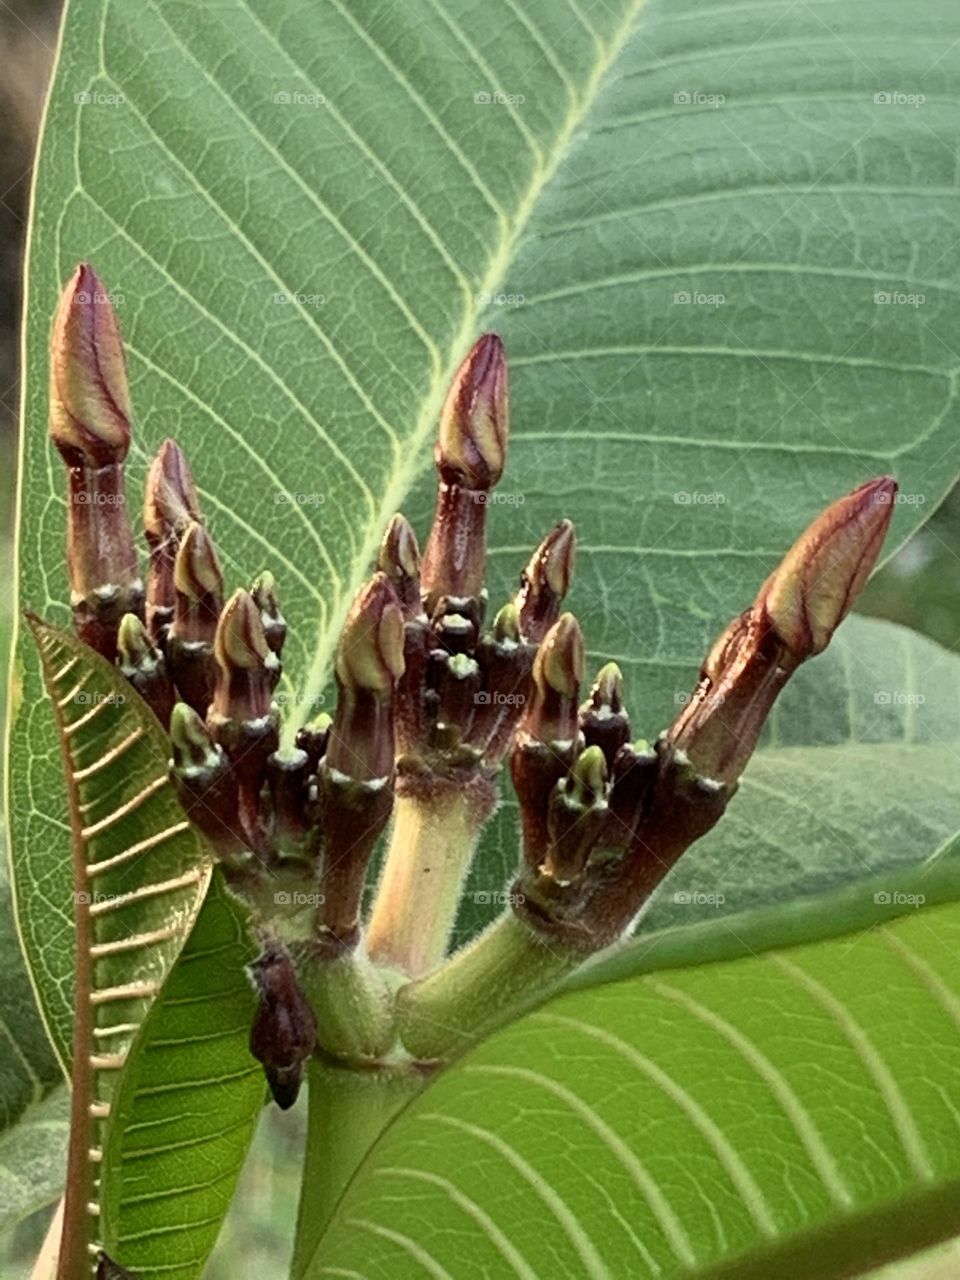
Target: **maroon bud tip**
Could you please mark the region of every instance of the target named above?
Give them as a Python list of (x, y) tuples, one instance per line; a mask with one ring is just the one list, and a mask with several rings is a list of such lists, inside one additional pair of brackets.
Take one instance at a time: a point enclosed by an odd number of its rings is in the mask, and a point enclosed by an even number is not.
[(348, 690), (362, 689), (387, 695), (404, 671), (404, 633), (403, 620), (395, 591), (385, 573), (377, 572), (358, 592), (347, 615), (337, 654), (336, 671), (342, 686)]
[(191, 522), (201, 520), (195, 484), (184, 453), (173, 439), (166, 439), (150, 465), (145, 486), (144, 523), (146, 537), (152, 545), (171, 537), (180, 538)]
[(508, 379), (504, 348), (499, 336), (489, 333), (479, 338), (453, 378), (442, 412), (436, 455), (437, 465), (444, 480), (473, 490), (484, 491), (493, 487), (502, 475), (509, 429)]

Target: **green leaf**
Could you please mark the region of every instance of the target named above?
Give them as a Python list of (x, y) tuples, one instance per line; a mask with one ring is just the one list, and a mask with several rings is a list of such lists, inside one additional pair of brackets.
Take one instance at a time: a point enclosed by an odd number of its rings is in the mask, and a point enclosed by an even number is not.
[(56, 1199), (62, 1192), (65, 1172), (64, 1151), (69, 1129), (67, 1092), (60, 1086), (64, 1078), (41, 1019), (20, 948), (0, 832), (0, 971), (4, 975), (0, 990), (0, 1146), (0, 1233), (36, 1209)]
[(955, 1234), (960, 1223), (960, 1118), (953, 1101), (960, 1064), (960, 997), (956, 961), (960, 938), (960, 907), (952, 904), (918, 911), (860, 934), (725, 963), (668, 971), (561, 997), (485, 1042), (442, 1076), (388, 1128), (347, 1192), (308, 1274), (398, 1278), (499, 1275), (733, 1280), (832, 1280)]
[(70, 1098), (66, 1086), (60, 1086), (23, 1110), (15, 1123), (0, 1133), (0, 1232), (7, 1230), (35, 1211), (58, 1200), (63, 1192), (66, 1166), (65, 1155), (70, 1133)]
[[(482, 2), (221, 0), (199, 7), (188, 0), (77, 0), (70, 6), (39, 159), (29, 264), (19, 577), (20, 601), (64, 621), (63, 478), (40, 428), (46, 416), (48, 328), (59, 286), (77, 259), (90, 257), (119, 300), (138, 422), (129, 470), (134, 504), (150, 452), (171, 432), (189, 453), (233, 586), (267, 563), (278, 575), (288, 622), (289, 733), (324, 694), (339, 625), (391, 513), (402, 504), (423, 530), (431, 505), (430, 442), (449, 375), (481, 328), (498, 327), (511, 351), (515, 426), (510, 466), (491, 516), (491, 603), (503, 598), (539, 536), (563, 514), (578, 521), (582, 548), (573, 607), (583, 616), (593, 659), (616, 657), (626, 667), (632, 702), (652, 731), (665, 723), (719, 625), (745, 603), (790, 540), (825, 502), (870, 473), (895, 468), (910, 500), (896, 509), (892, 547), (939, 501), (956, 469), (960, 446), (955, 395), (958, 251), (952, 229), (954, 110), (960, 16), (945, 0), (922, 0), (923, 21), (891, 0), (836, 0), (826, 18), (816, 6), (773, 3), (762, 18), (738, 5), (703, 9), (692, 0), (571, 4)], [(20, 641), (22, 689), (12, 735), (11, 806), (18, 859), (43, 850), (35, 917), (63, 911), (66, 851), (51, 731), (39, 711), (37, 664)], [(26, 942), (48, 1002), (67, 972), (33, 927)], [(875, 100), (899, 85), (927, 95), (921, 110)], [(923, 306), (874, 303), (878, 291), (924, 297)], [(724, 296), (723, 305), (674, 300), (682, 294)]]
[[(30, 622), (61, 747), (72, 850), (73, 893), (59, 905), (62, 920), (75, 922), (73, 944), (51, 932), (44, 864), (40, 856), (14, 861), (21, 929), (41, 959), (48, 955), (52, 966), (70, 964), (63, 987), (48, 985), (43, 967), (37, 973), (37, 988), (55, 1045), (67, 1061), (68, 1047), (57, 1035), (72, 1028), (72, 1107), (63, 1234), (61, 1280), (81, 1280), (96, 1213), (102, 1129), (111, 1112), (113, 1090), (134, 1035), (188, 935), (209, 883), (211, 865), (201, 838), (186, 820), (167, 774), (167, 741), (154, 715), (113, 666), (74, 637), (31, 617)], [(72, 1008), (57, 1005), (70, 992)]]
[(256, 1002), (243, 967), (255, 956), (244, 913), (217, 874), (189, 939), (160, 996), (156, 999), (132, 1048), (115, 1099), (105, 1141), (101, 1204), (104, 1246), (112, 1258), (143, 1278), (157, 1272), (167, 1280), (188, 1280), (199, 1275), (212, 1248), (232, 1195), (264, 1098), (264, 1073), (247, 1048)]

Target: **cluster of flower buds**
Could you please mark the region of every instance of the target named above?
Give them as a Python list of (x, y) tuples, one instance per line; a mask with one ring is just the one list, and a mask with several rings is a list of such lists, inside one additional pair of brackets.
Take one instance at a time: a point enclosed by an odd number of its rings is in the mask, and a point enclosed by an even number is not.
[[(577, 618), (561, 611), (573, 574), (575, 535), (570, 521), (558, 522), (532, 554), (515, 595), (486, 623), (486, 521), (492, 493), (503, 471), (509, 428), (506, 360), (496, 335), (479, 338), (455, 376), (443, 408), (435, 457), (440, 480), (435, 516), (422, 560), (411, 524), (397, 514), (386, 529), (373, 576), (357, 593), (347, 616), (336, 656), (337, 709), (300, 729), (293, 746), (280, 748), (275, 693), (287, 628), (269, 572), (225, 601), (224, 578), (184, 454), (172, 440), (164, 443), (149, 469), (143, 514), (150, 565), (144, 592), (124, 497), (123, 464), (130, 442), (130, 409), (121, 340), (106, 292), (89, 267), (81, 266), (65, 290), (53, 334), (50, 430), (69, 470), (69, 568), (75, 622), (81, 636), (119, 668), (170, 731), (172, 776), (185, 808), (241, 883), (261, 884), (293, 864), (317, 887), (312, 942), (333, 957), (352, 954), (363, 932), (363, 893), (374, 848), (391, 815), (395, 795), (488, 788), (492, 813), (495, 777), (506, 760), (521, 804), (523, 858), (513, 908), (533, 933), (588, 953), (618, 939), (677, 858), (722, 814), (777, 694), (800, 662), (824, 649), (876, 559), (893, 511), (894, 481), (873, 480), (831, 506), (802, 536), (747, 610), (716, 641), (689, 704), (654, 745), (631, 741), (621, 673), (614, 663), (603, 667), (581, 706), (585, 645)], [(271, 939), (253, 974), (262, 1001), (252, 1042), (281, 1105), (291, 1098), (316, 1035), (287, 954)]]

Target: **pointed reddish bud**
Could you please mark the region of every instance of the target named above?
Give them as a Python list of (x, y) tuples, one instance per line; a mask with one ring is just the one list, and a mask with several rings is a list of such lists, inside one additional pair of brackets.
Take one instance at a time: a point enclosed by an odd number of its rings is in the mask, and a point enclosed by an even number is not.
[(52, 331), (49, 421), (51, 438), (69, 466), (96, 468), (123, 462), (129, 448), (131, 408), (122, 342), (114, 310), (105, 287), (90, 265), (80, 264), (65, 287), (60, 300)]
[(420, 589), (420, 555), (416, 536), (412, 527), (403, 515), (398, 513), (393, 516), (384, 535), (379, 552), (377, 566), (388, 578), (393, 586), (406, 622), (422, 617), (423, 613)]
[(172, 751), (170, 775), (187, 816), (211, 841), (221, 854), (235, 853), (245, 846), (245, 838), (238, 822), (238, 785), (225, 752), (212, 738), (200, 716), (187, 704), (180, 702), (175, 705), (170, 720), (170, 736)]
[(194, 620), (203, 624), (203, 635), (189, 636), (184, 638), (207, 638), (215, 626), (223, 600), (223, 577), (215, 547), (204, 527), (195, 521), (187, 527), (177, 552), (174, 569), (174, 582), (178, 598), (177, 619), (174, 626), (178, 634), (185, 635), (187, 620), (196, 615)]
[(548, 818), (549, 845), (543, 865), (543, 873), (562, 885), (578, 881), (584, 875), (590, 853), (598, 841), (607, 821), (606, 784), (607, 771), (604, 756), (599, 747), (591, 746), (580, 753), (568, 777), (557, 784), (551, 797)]
[(279, 598), (275, 579), (272, 573), (264, 570), (255, 581), (251, 590), (251, 595), (260, 613), (261, 621), (268, 646), (279, 657), (282, 651), (287, 632), (287, 625), (280, 609)]
[(289, 955), (280, 946), (271, 946), (247, 970), (260, 1000), (250, 1035), (250, 1052), (261, 1062), (274, 1099), (282, 1109), (288, 1109), (296, 1100), (303, 1077), (305, 1064), (316, 1047), (317, 1031), (316, 1020), (311, 1006), (299, 987)]
[(168, 724), (175, 700), (173, 684), (168, 674), (163, 654), (153, 643), (142, 621), (135, 614), (126, 614), (121, 621), (117, 638), (118, 664), (122, 673), (134, 688), (153, 710), (164, 727)]
[(520, 612), (520, 626), (522, 635), (534, 643), (538, 643), (558, 618), (563, 600), (568, 593), (574, 570), (576, 543), (575, 527), (570, 520), (564, 519), (544, 538), (525, 568), (515, 602)]
[(471, 490), (486, 491), (496, 485), (503, 471), (509, 427), (507, 366), (502, 341), (492, 332), (479, 338), (455, 374), (443, 407), (435, 456), (442, 479)]
[(525, 728), (542, 741), (570, 741), (577, 735), (576, 703), (584, 673), (585, 656), (582, 632), (579, 623), (573, 614), (567, 612), (552, 627), (539, 647), (533, 667), (534, 699), (530, 712), (524, 719)]
[(579, 746), (577, 703), (584, 664), (583, 638), (577, 619), (570, 613), (561, 616), (545, 637), (534, 660), (532, 676), (533, 694), (525, 707), (510, 757), (511, 774), (520, 805), (524, 855), (529, 865), (538, 866), (543, 860), (549, 847), (548, 813), (553, 789), (573, 765)]
[(363, 690), (388, 696), (404, 670), (403, 649), (404, 645), (403, 620), (395, 591), (386, 575), (379, 571), (361, 589), (354, 599), (345, 622), (336, 658), (336, 673), (343, 687), (352, 690)]
[(781, 689), (801, 662), (823, 650), (874, 566), (892, 514), (897, 485), (890, 477), (883, 477), (867, 483), (832, 505), (812, 523), (761, 588), (754, 605), (731, 623), (714, 644), (701, 671), (699, 685), (667, 734), (668, 745), (687, 754), (695, 769), (708, 778), (731, 784), (739, 777), (755, 747), (765, 721)]
[(233, 720), (257, 720), (269, 714), (271, 704), (272, 670), (277, 661), (268, 646), (259, 611), (250, 594), (238, 589), (223, 609), (216, 631), (214, 653), (219, 671), (212, 713)]
[(873, 569), (893, 514), (897, 485), (891, 476), (873, 479), (832, 504), (804, 532), (763, 587), (758, 598), (779, 638), (798, 661), (823, 651)]
[(184, 453), (175, 441), (168, 438), (163, 443), (151, 463), (146, 480), (144, 504), (144, 533), (151, 548), (172, 539), (176, 541), (183, 535), (190, 524), (201, 520), (195, 484)]
[(630, 734), (629, 719), (624, 707), (624, 685), (622, 673), (616, 663), (608, 663), (599, 672), (589, 697), (580, 708), (579, 717), (580, 728), (587, 746), (596, 745), (600, 747), (606, 760), (608, 768), (612, 768), (614, 760), (621, 746), (628, 741)]

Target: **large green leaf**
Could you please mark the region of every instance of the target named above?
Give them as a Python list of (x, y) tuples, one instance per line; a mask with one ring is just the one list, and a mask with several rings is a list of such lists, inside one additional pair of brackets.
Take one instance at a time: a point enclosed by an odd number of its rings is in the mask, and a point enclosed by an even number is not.
[(960, 1223), (960, 1117), (955, 1103), (960, 1070), (960, 993), (956, 961), (960, 938), (960, 909), (954, 904), (918, 911), (864, 933), (730, 962), (668, 971), (564, 996), (491, 1038), (436, 1081), (386, 1132), (347, 1192), (308, 1275), (469, 1280), (481, 1276), (655, 1277), (691, 1280), (835, 1280), (955, 1233)]
[[(90, 257), (118, 296), (138, 417), (130, 478), (141, 481), (148, 452), (172, 431), (189, 452), (233, 586), (267, 562), (279, 575), (290, 629), (291, 731), (324, 688), (339, 622), (393, 509), (404, 503), (422, 527), (430, 508), (429, 443), (450, 371), (481, 327), (499, 327), (512, 355), (516, 431), (503, 502), (491, 510), (491, 600), (505, 593), (534, 541), (562, 514), (577, 519), (583, 544), (574, 606), (585, 618), (592, 655), (621, 659), (644, 723), (662, 725), (717, 627), (749, 598), (779, 553), (824, 502), (869, 473), (895, 467), (911, 500), (896, 510), (894, 541), (935, 505), (956, 469), (960, 444), (955, 397), (958, 267), (953, 144), (960, 16), (946, 1), (840, 0), (833, 4), (701, 7), (690, 0), (612, 0), (601, 5), (427, 0), (213, 0), (77, 0), (70, 6), (39, 159), (29, 269), (19, 577), (21, 602), (64, 619), (62, 477), (45, 440), (48, 326), (59, 286), (76, 259)], [(63, 986), (65, 837), (51, 730), (40, 708), (37, 663), (20, 641), (21, 694), (13, 729), (12, 816), (18, 863), (33, 862), (36, 915), (52, 938), (26, 930), (32, 964), (49, 1003)]]
[(250, 1056), (248, 1041), (255, 1008), (254, 994), (243, 968), (256, 954), (246, 928), (246, 917), (217, 875), (190, 938), (135, 1041), (115, 1099), (104, 1148), (104, 1173), (101, 1190), (102, 1241), (110, 1256), (143, 1278), (156, 1272), (168, 1280), (187, 1280), (200, 1274), (230, 1202), (265, 1094), (262, 1067)]

